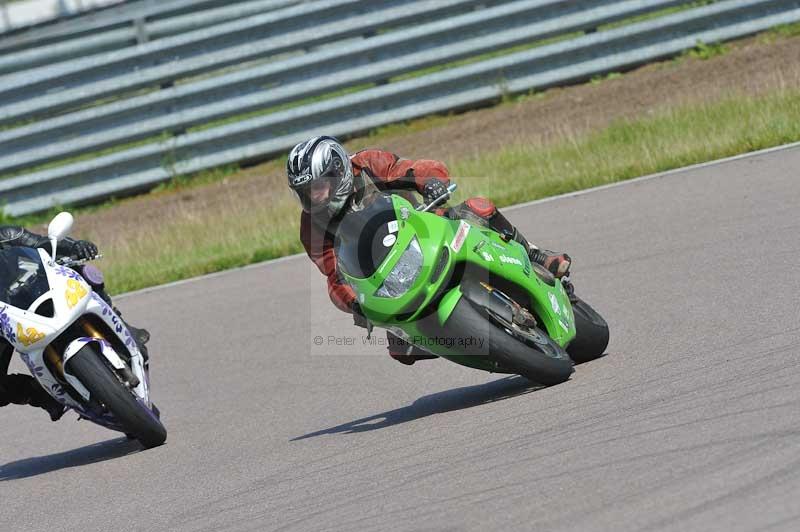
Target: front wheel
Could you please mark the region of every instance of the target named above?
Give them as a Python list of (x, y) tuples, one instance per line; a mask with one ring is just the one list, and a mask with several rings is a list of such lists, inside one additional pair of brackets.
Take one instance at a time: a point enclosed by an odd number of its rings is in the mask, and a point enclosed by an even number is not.
[(587, 303), (577, 297), (572, 306), (575, 319), (576, 336), (567, 347), (567, 352), (576, 364), (587, 362), (598, 358), (602, 356), (609, 342), (609, 328), (607, 322)]
[[(491, 321), (474, 307), (466, 298), (461, 298), (445, 324), (447, 335), (457, 338), (483, 338), (488, 345), (464, 354), (487, 355), (500, 365), (534, 382), (545, 385), (553, 385), (566, 381), (574, 371), (572, 362), (566, 352), (544, 333), (533, 327), (525, 337), (497, 322)], [(468, 345), (475, 343), (463, 342)]]
[(67, 362), (70, 371), (87, 389), (93, 398), (103, 405), (110, 411), (129, 437), (137, 439), (146, 448), (156, 447), (166, 442), (167, 432), (163, 425), (153, 412), (140, 402), (133, 394), (113, 373), (101, 359), (101, 356), (90, 343), (86, 345)]

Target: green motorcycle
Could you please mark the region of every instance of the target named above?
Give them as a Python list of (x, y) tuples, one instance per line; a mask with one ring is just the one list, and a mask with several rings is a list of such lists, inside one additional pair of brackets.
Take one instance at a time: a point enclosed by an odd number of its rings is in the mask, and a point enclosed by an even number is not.
[(566, 381), (573, 371), (573, 364), (587, 361), (603, 355), (609, 336), (607, 323), (590, 306), (567, 291), (561, 281), (539, 265), (531, 262), (523, 245), (493, 230), (481, 218), (452, 220), (427, 211), (447, 200), (455, 187), (453, 183), (445, 195), (427, 205), (416, 207), (404, 197), (377, 192), (370, 195), (339, 223), (334, 246), (340, 272), (355, 292), (360, 306), (370, 325), (383, 328), (430, 353), (468, 367), (492, 372), (518, 374), (540, 384), (551, 385)]

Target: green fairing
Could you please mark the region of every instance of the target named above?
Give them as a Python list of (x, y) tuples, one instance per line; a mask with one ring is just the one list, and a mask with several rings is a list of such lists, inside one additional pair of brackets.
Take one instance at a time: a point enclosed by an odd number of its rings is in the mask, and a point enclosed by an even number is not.
[[(540, 325), (557, 344), (564, 348), (575, 337), (576, 331), (570, 302), (559, 279), (551, 286), (541, 280), (533, 270), (525, 248), (515, 241), (506, 242), (494, 230), (463, 220), (453, 220), (431, 213), (416, 211), (410, 202), (394, 194), (392, 200), (398, 223), (396, 238), (391, 250), (372, 276), (362, 279), (341, 272), (345, 279), (353, 288), (365, 314), (375, 326), (388, 329), (418, 344), (422, 344), (426, 350), (462, 365), (488, 371), (495, 370), (495, 363), (486, 357), (461, 355), (456, 348), (449, 348), (431, 341), (419, 328), (420, 320), (434, 311), (439, 325), (445, 326), (448, 318), (463, 295), (459, 285), (443, 293), (435, 310), (427, 308), (460, 262), (468, 270), (473, 266), (489, 271), (489, 276), (502, 278), (522, 288), (530, 297), (530, 301), (517, 301), (535, 314)], [(416, 235), (423, 254), (423, 267), (409, 290), (398, 297), (380, 297), (375, 294), (411, 243)], [(449, 256), (445, 269), (432, 284), (429, 281), (445, 247), (449, 247)], [(469, 226), (461, 247), (453, 242), (462, 224)]]

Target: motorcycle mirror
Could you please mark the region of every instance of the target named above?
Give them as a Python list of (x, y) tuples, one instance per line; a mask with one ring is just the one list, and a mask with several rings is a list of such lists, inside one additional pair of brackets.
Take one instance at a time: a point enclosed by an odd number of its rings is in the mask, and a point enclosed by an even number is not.
[(51, 259), (55, 261), (56, 254), (57, 242), (65, 238), (69, 233), (73, 225), (74, 219), (72, 215), (68, 212), (61, 212), (53, 218), (48, 227), (48, 237), (52, 246), (52, 252)]
[(48, 227), (48, 235), (49, 239), (61, 240), (67, 236), (73, 226), (74, 220), (73, 216), (68, 212), (61, 212), (53, 218)]

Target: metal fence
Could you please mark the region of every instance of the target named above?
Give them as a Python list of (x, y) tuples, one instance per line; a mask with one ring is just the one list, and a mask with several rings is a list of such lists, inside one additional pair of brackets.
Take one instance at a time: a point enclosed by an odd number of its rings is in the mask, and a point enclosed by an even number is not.
[(0, 0), (0, 35), (24, 31), (38, 25), (51, 24), (55, 21), (83, 14), (87, 14), (96, 10), (100, 10), (125, 0)]
[(153, 0), (138, 0), (88, 16), (65, 21), (59, 24), (33, 29), (0, 39), (0, 74), (8, 73), (123, 48), (194, 30), (216, 26), (223, 22), (244, 18), (300, 3), (303, 0), (261, 0), (222, 2), (218, 0), (174, 0), (158, 3)]
[(702, 42), (717, 42), (752, 34), (779, 24), (800, 21), (800, 0), (725, 0), (664, 15), (663, 10), (691, 3), (677, 0), (316, 0), (299, 2), (144, 44), (0, 76), (0, 141), (0, 175), (20, 174), (0, 180), (0, 193), (8, 214), (17, 215), (44, 210), (53, 206), (90, 201), (147, 188), (176, 176), (222, 165), (260, 160), (286, 150), (298, 140), (323, 132), (346, 137), (378, 126), (431, 114), (472, 107), (508, 95), (580, 80), (679, 53)]

